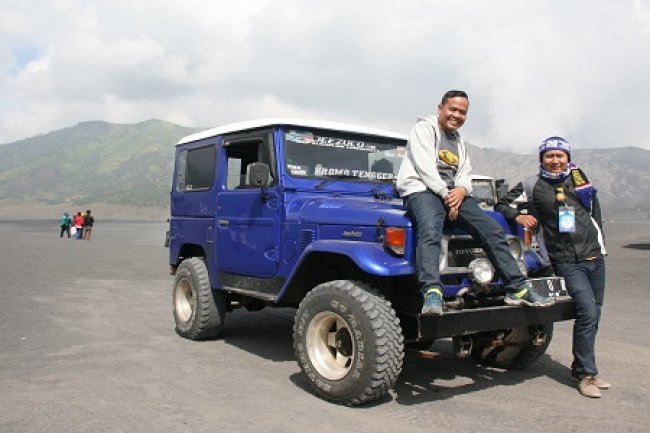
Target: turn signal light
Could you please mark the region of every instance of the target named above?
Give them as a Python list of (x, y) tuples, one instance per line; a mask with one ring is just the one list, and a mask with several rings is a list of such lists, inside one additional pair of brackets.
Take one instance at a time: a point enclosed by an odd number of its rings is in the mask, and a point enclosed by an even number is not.
[(385, 229), (384, 244), (389, 250), (398, 255), (404, 256), (405, 246), (406, 232), (404, 228), (389, 227)]
[(527, 250), (531, 245), (532, 243), (532, 233), (529, 229), (525, 228), (523, 230), (523, 243)]

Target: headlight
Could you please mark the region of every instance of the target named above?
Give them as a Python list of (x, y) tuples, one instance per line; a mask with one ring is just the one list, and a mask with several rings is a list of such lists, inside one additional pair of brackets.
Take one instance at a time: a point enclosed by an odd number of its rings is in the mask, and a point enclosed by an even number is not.
[(518, 260), (522, 257), (523, 251), (523, 246), (521, 241), (519, 238), (513, 237), (514, 238), (509, 238), (507, 241), (509, 248), (510, 246), (511, 253), (516, 260)]
[(494, 269), (490, 261), (484, 258), (477, 258), (470, 263), (468, 267), (472, 277), (473, 281), (479, 284), (483, 285), (489, 283), (494, 277)]

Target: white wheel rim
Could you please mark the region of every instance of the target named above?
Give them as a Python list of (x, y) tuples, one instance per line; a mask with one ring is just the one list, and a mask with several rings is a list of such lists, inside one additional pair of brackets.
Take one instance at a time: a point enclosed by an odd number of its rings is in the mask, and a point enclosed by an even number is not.
[(343, 378), (350, 372), (356, 353), (356, 346), (349, 327), (342, 317), (332, 311), (325, 311), (317, 314), (309, 323), (306, 334), (307, 351), (311, 362), (320, 375), (329, 380), (339, 380)]
[(191, 318), (196, 305), (196, 301), (190, 284), (187, 279), (182, 279), (176, 287), (174, 299), (176, 313), (178, 320), (182, 323), (188, 322)]

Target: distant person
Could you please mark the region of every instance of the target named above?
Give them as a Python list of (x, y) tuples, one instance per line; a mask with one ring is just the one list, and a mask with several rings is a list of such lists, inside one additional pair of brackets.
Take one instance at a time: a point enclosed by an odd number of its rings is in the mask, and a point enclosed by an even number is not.
[(74, 224), (76, 232), (75, 239), (79, 240), (83, 239), (83, 231), (84, 217), (83, 217), (81, 212), (78, 212), (76, 216), (75, 214), (74, 220)]
[[(573, 332), (573, 361), (571, 367), (572, 377), (578, 381), (579, 392), (585, 396), (595, 398), (601, 397), (601, 389), (608, 389), (611, 385), (598, 377), (595, 356), (595, 343), (605, 292), (605, 266), (604, 257), (606, 253), (602, 229), (601, 212), (595, 189), (581, 169), (571, 162), (571, 149), (569, 143), (561, 137), (548, 137), (539, 147), (540, 172), (520, 182), (497, 203), (496, 208), (508, 218), (516, 221), (530, 230), (542, 230), (541, 237), (552, 265), (557, 275), (564, 277), (568, 291), (575, 304), (576, 317)], [(520, 197), (527, 202), (529, 215), (523, 215), (509, 205)]]
[(71, 239), (70, 227), (72, 223), (72, 220), (68, 212), (64, 212), (62, 218), (61, 216), (60, 225), (61, 229), (60, 234), (60, 238), (63, 238), (64, 233), (67, 233), (67, 237)]
[(89, 241), (90, 241), (92, 231), (94, 223), (94, 218), (91, 214), (91, 210), (88, 209), (84, 217), (84, 226), (83, 239)]
[(409, 137), (405, 156), (398, 175), (396, 186), (404, 201), (404, 205), (414, 222), (416, 238), (416, 268), (419, 287), (423, 297), (422, 316), (442, 315), (443, 295), (439, 266), (443, 225), (446, 219), (456, 222), (481, 244), (500, 277), (504, 280), (507, 291), (504, 302), (510, 305), (524, 304), (538, 307), (552, 305), (555, 300), (537, 293), (522, 273), (513, 257), (502, 230), (498, 223), (481, 210), (474, 198), (470, 195), (472, 188), (470, 173), (471, 167), (465, 144), (458, 131), (465, 122), (469, 106), (468, 95), (462, 91), (452, 90), (445, 93), (437, 109), (437, 115), (419, 118)]

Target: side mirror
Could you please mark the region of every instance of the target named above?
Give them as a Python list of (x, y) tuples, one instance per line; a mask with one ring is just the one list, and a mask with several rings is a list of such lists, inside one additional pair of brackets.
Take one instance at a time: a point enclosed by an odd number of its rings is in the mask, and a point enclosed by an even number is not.
[(258, 162), (248, 164), (247, 169), (247, 184), (252, 187), (259, 187), (263, 188), (267, 186), (269, 182), (270, 172), (270, 167), (266, 163)]
[(504, 197), (508, 193), (509, 189), (509, 185), (510, 184), (506, 183), (505, 179), (496, 179), (495, 183), (496, 187), (496, 195), (497, 200), (499, 200)]

